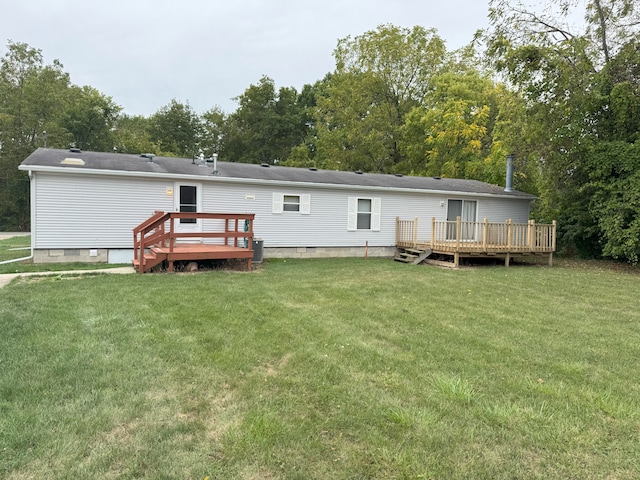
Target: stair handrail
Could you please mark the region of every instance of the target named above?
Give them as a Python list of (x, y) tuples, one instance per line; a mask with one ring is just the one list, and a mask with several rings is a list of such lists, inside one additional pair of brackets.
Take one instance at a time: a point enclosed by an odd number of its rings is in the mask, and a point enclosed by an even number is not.
[[(173, 248), (177, 239), (190, 237), (211, 238), (224, 238), (227, 245), (231, 238), (235, 247), (239, 246), (239, 240), (245, 238), (245, 248), (252, 252), (254, 234), (253, 225), (256, 214), (250, 213), (220, 213), (198, 212), (170, 212), (156, 211), (152, 216), (133, 229), (134, 241), (134, 258), (138, 263), (138, 269), (142, 274), (146, 270), (144, 254), (145, 250), (157, 246), (169, 247), (169, 253), (173, 253)], [(174, 226), (175, 219), (181, 218), (225, 220), (224, 232), (176, 232)], [(166, 228), (166, 221), (169, 221), (169, 229)], [(244, 224), (239, 223), (244, 219)]]
[[(134, 239), (134, 258), (137, 258), (139, 268), (141, 272), (145, 272), (144, 263), (144, 251), (148, 248), (159, 243), (163, 243), (167, 239), (167, 234), (164, 230), (164, 224), (170, 217), (170, 213), (166, 213), (162, 211), (155, 211), (154, 215), (149, 218), (133, 229)], [(153, 233), (148, 238), (147, 234), (151, 232)]]

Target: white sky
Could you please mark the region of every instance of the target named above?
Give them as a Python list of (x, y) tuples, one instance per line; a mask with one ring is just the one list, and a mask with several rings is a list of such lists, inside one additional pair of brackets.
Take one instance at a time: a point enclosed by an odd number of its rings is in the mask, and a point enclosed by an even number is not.
[(304, 84), (313, 83), (334, 69), (333, 51), (339, 39), (350, 35), (354, 37), (385, 23), (410, 28), (416, 25), (436, 28), (450, 51), (468, 44), (477, 30), (487, 26), (488, 0), (325, 0), (313, 2), (302, 0), (91, 0), (21, 0), (3, 2), (0, 12), (0, 56), (5, 56), (7, 40), (26, 43), (41, 50), (48, 65), (56, 58), (61, 61), (73, 84), (92, 86), (122, 106), (127, 114), (151, 115), (174, 98), (181, 102), (188, 102), (199, 114), (217, 105), (229, 113), (238, 108), (232, 98), (241, 94), (264, 75), (271, 77), (277, 86), (293, 86), (299, 91)]

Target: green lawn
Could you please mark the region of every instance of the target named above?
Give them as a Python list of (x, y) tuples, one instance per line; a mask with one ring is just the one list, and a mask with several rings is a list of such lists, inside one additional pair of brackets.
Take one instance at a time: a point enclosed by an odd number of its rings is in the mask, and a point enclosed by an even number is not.
[[(29, 248), (31, 239), (30, 236), (16, 236), (6, 239), (0, 240), (0, 261), (10, 260), (29, 256), (31, 252)], [(4, 265), (0, 265), (1, 268)]]
[(39, 478), (347, 479), (356, 478), (499, 479), (634, 479), (640, 476), (640, 280), (638, 272), (564, 266), (485, 267), (453, 271), (424, 266), (409, 266), (384, 259), (268, 261), (256, 272), (220, 271), (192, 274), (103, 275), (70, 280), (64, 277), (21, 279), (0, 291), (0, 478)]

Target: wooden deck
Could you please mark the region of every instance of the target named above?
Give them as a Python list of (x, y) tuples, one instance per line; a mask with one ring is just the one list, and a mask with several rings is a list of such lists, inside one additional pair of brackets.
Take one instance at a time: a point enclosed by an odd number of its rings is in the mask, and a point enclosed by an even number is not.
[(503, 223), (488, 222), (485, 218), (484, 222), (464, 222), (458, 217), (456, 221), (439, 221), (432, 217), (430, 239), (420, 239), (418, 232), (418, 219), (410, 220), (396, 219), (396, 245), (398, 249), (408, 253), (400, 253), (406, 259), (416, 258), (417, 252), (426, 252), (452, 256), (454, 265), (458, 267), (460, 258), (479, 257), (496, 257), (503, 258), (507, 267), (511, 258), (515, 256), (542, 255), (548, 257), (548, 264), (552, 265), (556, 244), (556, 222), (549, 224), (539, 224), (532, 220), (525, 224), (517, 224), (509, 220)]
[[(160, 211), (133, 229), (134, 241), (134, 257), (133, 264), (138, 272), (143, 273), (166, 261), (169, 272), (174, 270), (174, 262), (223, 259), (247, 259), (247, 270), (252, 269), (253, 249), (253, 228), (254, 214), (233, 214), (170, 212), (166, 213)], [(201, 222), (201, 232), (176, 232), (176, 223), (181, 219), (193, 219)]]

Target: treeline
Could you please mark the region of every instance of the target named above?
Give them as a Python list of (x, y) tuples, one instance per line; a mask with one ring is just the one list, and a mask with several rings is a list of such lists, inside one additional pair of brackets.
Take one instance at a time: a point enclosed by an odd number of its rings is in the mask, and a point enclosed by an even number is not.
[(638, 11), (630, 0), (587, 1), (583, 30), (573, 33), (567, 26), (572, 2), (548, 2), (547, 16), (531, 12), (514, 0), (490, 1), (491, 28), (477, 35), (472, 46), (450, 53), (435, 30), (418, 27), (408, 29), (386, 24), (359, 36), (340, 39), (334, 52), (335, 70), (299, 91), (292, 87), (276, 88), (274, 80), (265, 76), (236, 98), (238, 108), (229, 114), (216, 107), (200, 114), (175, 98), (149, 117), (126, 115), (112, 99), (90, 87), (75, 87), (59, 62), (45, 66), (40, 51), (22, 43), (10, 43), (0, 68), (0, 229), (28, 229), (28, 181), (16, 166), (38, 146), (67, 148), (70, 144), (82, 149), (188, 157), (216, 153), (225, 161), (478, 179), (499, 185), (504, 183), (506, 154), (516, 153), (515, 188), (539, 195), (535, 215), (540, 221), (558, 219), (560, 248), (567, 253), (585, 256), (620, 258), (637, 264), (640, 247), (640, 58)]

